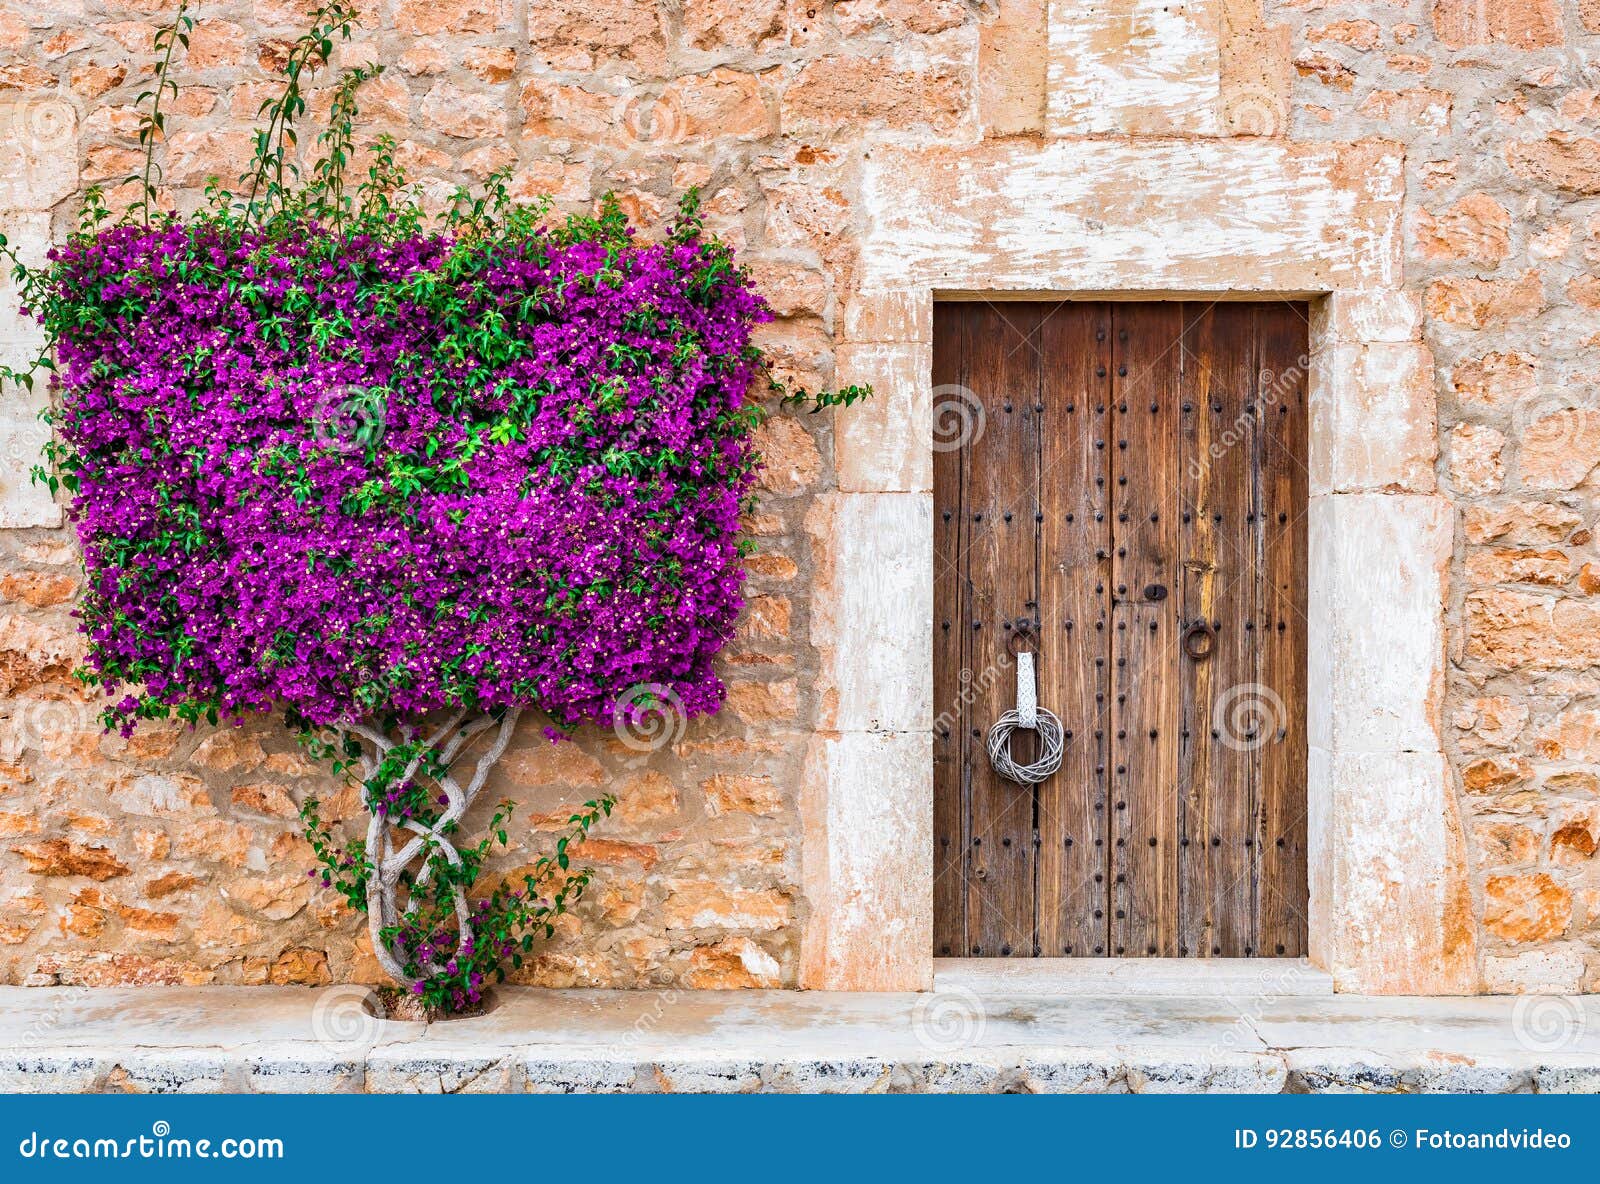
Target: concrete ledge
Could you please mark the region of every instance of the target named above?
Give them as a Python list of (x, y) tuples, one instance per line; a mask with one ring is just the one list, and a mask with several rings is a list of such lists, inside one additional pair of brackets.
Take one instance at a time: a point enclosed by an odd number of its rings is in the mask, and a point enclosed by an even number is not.
[(1434, 998), (1262, 995), (1245, 998), (994, 996), (957, 988), (926, 993), (507, 991), (489, 1016), (432, 1025), (375, 1020), (363, 1011), (359, 987), (314, 991), (286, 988), (0, 989), (0, 1089), (9, 1092), (556, 1092), (643, 1093), (666, 1092), (1600, 1092), (1600, 997)]

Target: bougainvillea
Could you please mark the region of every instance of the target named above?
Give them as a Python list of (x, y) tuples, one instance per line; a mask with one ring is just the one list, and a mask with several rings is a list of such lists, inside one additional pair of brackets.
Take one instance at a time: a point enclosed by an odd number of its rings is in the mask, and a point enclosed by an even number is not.
[[(656, 240), (642, 238), (609, 200), (594, 214), (551, 220), (547, 203), (515, 204), (501, 175), (430, 220), (394, 164), (394, 144), (380, 138), (354, 195), (345, 188), (359, 85), (379, 71), (360, 67), (338, 81), (309, 181), (297, 189), (293, 121), (307, 107), (301, 88), (354, 22), (348, 4), (325, 7), (288, 54), (284, 93), (271, 103), (239, 196), (212, 184), (207, 206), (185, 219), (159, 210), (155, 158), (173, 50), (188, 43), (186, 11), (156, 39), (160, 67), (140, 136), (150, 150), (132, 208), (117, 222), (91, 191), (80, 228), (37, 273), (19, 269), (29, 307), (45, 326), (54, 355), (56, 435), (40, 477), (69, 492), (88, 577), (80, 613), (89, 648), (85, 678), (105, 689), (107, 724), (129, 730), (141, 719), (233, 720), (280, 711), (312, 751), (360, 777), (370, 818), (365, 837), (343, 842), (308, 799), (303, 811), (325, 884), (368, 913), (379, 963), (431, 1005), (460, 1010), (583, 892), (589, 873), (569, 867), (568, 850), (612, 807), (609, 797), (587, 803), (521, 884), (497, 883), (469, 898), (493, 843), (507, 843), (504, 804), (480, 844), (458, 848), (453, 837), (525, 709), (542, 711), (548, 733), (669, 707), (686, 717), (716, 711), (725, 693), (712, 663), (742, 608), (740, 522), (757, 462), (749, 435), (762, 413), (746, 398), (762, 367), (751, 329), (771, 315), (726, 246), (702, 232), (692, 193)], [(850, 403), (867, 392), (852, 390), (804, 398), (818, 407)]]
[(691, 715), (716, 709), (723, 690), (711, 663), (740, 609), (739, 511), (754, 469), (745, 396), (755, 370), (749, 330), (768, 314), (723, 247), (679, 226), (664, 243), (638, 244), (614, 209), (550, 233), (517, 208), (489, 235), (340, 233), (309, 222), (241, 233), (217, 220), (122, 226), (76, 239), (53, 255), (54, 308), (93, 308), (92, 320), (50, 324), (60, 367), (60, 471), (71, 478), (90, 583), (82, 607), (92, 666), (109, 688), (137, 687), (112, 709), (119, 717), (202, 711), (234, 716), (287, 703), (310, 723), (336, 724), (357, 707), (414, 716), (461, 703), (484, 709), (536, 704), (564, 725), (609, 719), (619, 689), (655, 683)]

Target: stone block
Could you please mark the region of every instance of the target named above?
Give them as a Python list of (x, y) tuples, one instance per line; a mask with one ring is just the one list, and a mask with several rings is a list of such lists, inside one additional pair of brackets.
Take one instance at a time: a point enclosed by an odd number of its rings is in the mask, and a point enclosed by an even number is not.
[(839, 488), (847, 492), (920, 492), (932, 490), (932, 464), (933, 412), (931, 392), (932, 351), (930, 345), (910, 344), (840, 345), (836, 354), (836, 385), (872, 386), (873, 396), (836, 418), (836, 464)]
[(1399, 280), (1403, 159), (1392, 145), (1381, 143), (1298, 143), (1256, 138), (1185, 140), (990, 141), (971, 147), (875, 148), (865, 162), (860, 194), (866, 213), (861, 236), (861, 287), (978, 292), (1000, 290), (1051, 292), (1313, 292), (1393, 288)]
[(801, 987), (816, 989), (872, 991), (925, 990), (932, 986), (931, 730), (899, 733), (852, 733), (815, 736), (810, 743), (802, 786), (803, 882), (810, 909), (802, 944)]
[(430, 1049), (424, 1044), (380, 1046), (368, 1053), (364, 1087), (370, 1093), (480, 1094), (511, 1092), (522, 1067), (514, 1057), (507, 1057), (501, 1050), (461, 1047)]
[(1128, 1059), (1123, 1071), (1129, 1092), (1151, 1094), (1198, 1093), (1254, 1094), (1282, 1092), (1287, 1074), (1282, 1058), (1272, 1054), (1207, 1048), (1189, 1050), (1126, 1050)]
[(1437, 455), (1436, 398), (1431, 350), (1418, 342), (1338, 345), (1318, 351), (1310, 360), (1310, 450), (1308, 465), (1312, 494), (1373, 490), (1430, 494), (1435, 488), (1434, 466)]
[(844, 337), (847, 342), (859, 344), (891, 342), (896, 343), (932, 343), (932, 292), (905, 288), (863, 289), (852, 293), (845, 306)]
[(1575, 993), (1582, 989), (1585, 959), (1585, 948), (1577, 943), (1550, 943), (1538, 949), (1514, 954), (1490, 954), (1485, 957), (1483, 987), (1486, 991), (1503, 994)]
[(1222, 27), (1222, 0), (1185, 0), (1177, 4), (1158, 0), (1057, 0), (1049, 4), (1047, 134), (1054, 136), (1114, 135), (1135, 136), (1209, 136), (1219, 134), (1221, 97), (1220, 46)]
[(978, 58), (979, 114), (985, 136), (1038, 134), (1044, 131), (1048, 90), (1049, 55), (1041, 51), (1047, 44), (1046, 22), (1049, 0), (1005, 0), (995, 20), (980, 25)]
[(608, 1056), (604, 1049), (586, 1050), (572, 1057), (552, 1057), (547, 1049), (536, 1049), (523, 1058), (521, 1068), (524, 1092), (538, 1094), (564, 1094), (587, 1093), (612, 1094), (638, 1092), (640, 1069), (637, 1056), (624, 1050)]
[(1339, 290), (1312, 304), (1310, 329), (1313, 342), (1325, 345), (1361, 345), (1373, 343), (1399, 343), (1419, 340), (1421, 331), (1421, 303), (1414, 293), (1398, 288), (1361, 290)]
[[(31, 482), (31, 467), (43, 462), (43, 449), (51, 434), (38, 415), (48, 406), (47, 373), (39, 373), (32, 392), (9, 383), (0, 386), (0, 528), (61, 525), (62, 511), (45, 487)], [(26, 367), (37, 357), (44, 340), (42, 329), (32, 318), (22, 318), (20, 293), (8, 264), (0, 269), (0, 363), (14, 367)], [(41, 264), (50, 245), (49, 213), (35, 212), (0, 213), (0, 229), (17, 255), (31, 267)], [(0, 155), (0, 179), (8, 173)], [(4, 181), (0, 180), (0, 207), (4, 201)], [(7, 114), (0, 108), (0, 127)]]
[(1436, 497), (1371, 494), (1338, 494), (1312, 497), (1309, 509), (1309, 569), (1313, 574), (1308, 605), (1308, 729), (1311, 745), (1339, 752), (1439, 752), (1444, 672), (1443, 612), (1446, 572), (1452, 549), (1453, 527), (1449, 503)]
[(274, 1094), (320, 1094), (361, 1092), (364, 1075), (364, 1051), (357, 1046), (347, 1052), (295, 1043), (250, 1052), (244, 1059), (245, 1082), (251, 1092)]
[(46, 92), (0, 101), (0, 210), (48, 210), (78, 188), (78, 115), (75, 105), (61, 94)]
[(1469, 994), (1477, 991), (1476, 942), (1464, 838), (1445, 759), (1437, 752), (1333, 752), (1312, 748), (1308, 794), (1320, 813), (1313, 824), (1311, 929), (1324, 943), (1315, 953), (1333, 975), (1337, 990), (1381, 994)]
[(931, 643), (932, 587), (928, 575), (932, 544), (931, 493), (845, 494), (820, 497), (806, 520), (814, 551), (815, 588), (810, 633), (822, 656), (819, 684), (822, 729), (896, 731), (932, 729)]

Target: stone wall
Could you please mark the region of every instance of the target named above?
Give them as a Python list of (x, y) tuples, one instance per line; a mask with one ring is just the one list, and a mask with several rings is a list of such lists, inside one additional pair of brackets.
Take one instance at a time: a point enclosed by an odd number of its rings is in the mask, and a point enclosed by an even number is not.
[[(1392, 425), (1422, 459), (1403, 488), (1444, 494), (1458, 507), (1449, 610), (1452, 673), (1442, 713), (1464, 818), (1481, 981), (1487, 991), (1600, 988), (1600, 561), (1593, 543), (1600, 419), (1589, 367), (1600, 326), (1600, 76), (1585, 60), (1600, 43), (1600, 4), (1535, 0), (1350, 4), (1124, 0), (382, 0), (340, 59), (390, 64), (364, 95), (369, 130), (392, 130), (433, 196), (513, 162), (518, 190), (579, 208), (609, 188), (643, 218), (656, 217), (685, 185), (702, 186), (712, 226), (742, 249), (781, 318), (763, 333), (782, 370), (809, 384), (831, 382), (870, 202), (860, 176), (875, 146), (969, 145), (984, 139), (1082, 136), (1155, 146), (1174, 137), (1358, 141), (1405, 158), (1405, 283), (1422, 315), (1424, 342), (1364, 359), (1363, 381), (1396, 395), (1436, 382), (1440, 423)], [(102, 736), (74, 683), (76, 555), (57, 508), (24, 477), (40, 435), (25, 397), (9, 395), (0, 418), (0, 982), (319, 982), (372, 976), (357, 918), (310, 885), (293, 802), (314, 786), (353, 813), (355, 793), (329, 785), (268, 725), (222, 731), (146, 728), (129, 740)], [(763, 431), (768, 461), (746, 621), (724, 661), (730, 708), (646, 753), (605, 732), (551, 748), (530, 727), (503, 766), (497, 789), (520, 802), (511, 865), (534, 858), (551, 817), (609, 784), (623, 805), (581, 853), (600, 870), (591, 898), (526, 977), (550, 985), (790, 986), (807, 979), (800, 933), (831, 869), (802, 863), (806, 739), (831, 727), (837, 704), (817, 690), (822, 650), (851, 623), (813, 620), (810, 592), (828, 581), (840, 547), (826, 494), (838, 486), (830, 416), (781, 416)], [(0, 0), (0, 230), (34, 255), (68, 227), (82, 186), (118, 180), (137, 159), (132, 104), (144, 83), (150, 37), (170, 0)], [(291, 0), (201, 4), (165, 151), (172, 201), (192, 205), (206, 173), (236, 176), (248, 156), (247, 129), (305, 9)], [(0, 346), (9, 361), (33, 344), (6, 288)]]
[(1483, 990), (1600, 990), (1600, 676), (1600, 555), (1593, 542), (1600, 478), (1600, 424), (1595, 347), (1600, 341), (1600, 130), (1600, 7), (1589, 0), (1439, 0), (1431, 5), (1325, 5), (1314, 1), (1272, 13), (1291, 28), (1295, 79), (1291, 135), (1306, 138), (1384, 137), (1404, 145), (1407, 165), (1406, 282), (1422, 304), (1425, 348), (1419, 380), (1436, 382), (1439, 408), (1438, 488), (1457, 508), (1456, 547), (1451, 569), (1449, 679), (1443, 729), (1467, 826)]

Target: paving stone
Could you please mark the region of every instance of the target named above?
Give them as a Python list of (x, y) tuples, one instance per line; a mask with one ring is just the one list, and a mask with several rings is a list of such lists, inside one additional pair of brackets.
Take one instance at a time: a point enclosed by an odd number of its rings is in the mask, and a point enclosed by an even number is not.
[(253, 1092), (280, 1094), (362, 1092), (367, 1049), (359, 1047), (351, 1051), (339, 1051), (317, 1046), (286, 1045), (266, 1051), (250, 1052), (244, 1058), (247, 1087)]
[(365, 1085), (368, 1093), (415, 1093), (472, 1094), (512, 1092), (514, 1081), (521, 1071), (516, 1059), (502, 1054), (456, 1048), (427, 1051), (415, 1046), (398, 1045), (374, 1049), (367, 1059)]

